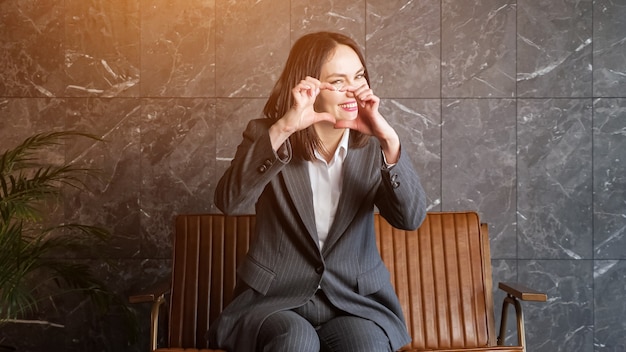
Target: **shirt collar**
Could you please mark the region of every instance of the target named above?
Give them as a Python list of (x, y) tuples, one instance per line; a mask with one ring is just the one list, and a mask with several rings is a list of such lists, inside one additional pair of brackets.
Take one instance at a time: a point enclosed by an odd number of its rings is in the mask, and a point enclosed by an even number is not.
[[(339, 161), (343, 162), (347, 153), (349, 144), (349, 133), (350, 129), (346, 128), (334, 154), (333, 159), (334, 160), (338, 159)], [(314, 153), (317, 159), (321, 160), (325, 160), (324, 159), (319, 153), (316, 149)]]
[(344, 160), (347, 153), (348, 148), (349, 144), (349, 134), (350, 130), (346, 128), (341, 140), (339, 144), (336, 153), (336, 157), (338, 154), (342, 161)]

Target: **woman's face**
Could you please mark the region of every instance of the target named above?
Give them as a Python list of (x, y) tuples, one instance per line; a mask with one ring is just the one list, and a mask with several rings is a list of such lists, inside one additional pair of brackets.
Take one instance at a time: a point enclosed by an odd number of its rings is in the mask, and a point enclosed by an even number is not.
[(320, 77), (320, 81), (330, 83), (337, 89), (336, 91), (322, 90), (318, 96), (315, 103), (315, 110), (319, 112), (327, 112), (333, 114), (337, 120), (347, 120), (356, 119), (358, 112), (358, 107), (356, 99), (348, 92), (342, 90), (348, 87), (357, 88), (367, 83), (365, 76), (365, 69), (356, 52), (348, 46), (344, 45), (338, 45), (330, 56), (327, 62), (322, 65)]

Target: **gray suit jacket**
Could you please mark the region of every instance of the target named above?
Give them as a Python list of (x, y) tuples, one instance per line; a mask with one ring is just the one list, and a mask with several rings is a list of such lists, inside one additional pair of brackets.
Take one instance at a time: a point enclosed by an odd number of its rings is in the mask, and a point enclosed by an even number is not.
[(389, 273), (381, 259), (376, 246), (373, 218), (375, 207), (395, 227), (406, 229), (418, 228), (425, 216), (425, 196), (418, 177), (405, 152), (401, 154), (399, 162), (389, 170), (384, 168), (380, 146), (374, 137), (364, 148), (349, 148), (343, 168), (343, 188), (335, 218), (321, 253), (318, 243), (307, 162), (291, 157), (291, 146), (286, 142), (277, 153), (271, 147), (268, 130), (273, 120), (257, 119), (248, 124), (233, 161), (218, 183), (215, 195), (215, 203), (226, 215), (244, 212), (254, 204), (256, 211), (256, 235), (246, 258), (238, 270), (237, 296), (225, 309), (209, 331), (210, 346), (238, 352), (254, 352), (259, 328), (266, 317), (274, 312), (291, 309), (305, 304), (315, 293), (319, 285), (336, 307), (350, 314), (370, 319), (382, 327), (390, 339), (393, 349), (397, 349), (410, 341), (399, 302), (391, 284)]

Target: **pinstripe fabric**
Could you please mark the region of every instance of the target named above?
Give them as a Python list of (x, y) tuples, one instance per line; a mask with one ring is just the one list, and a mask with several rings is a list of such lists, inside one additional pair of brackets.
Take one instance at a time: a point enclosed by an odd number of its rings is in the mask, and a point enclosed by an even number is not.
[(342, 312), (334, 307), (328, 300), (322, 291), (318, 290), (318, 292), (305, 304), (292, 310), (308, 321), (313, 327), (317, 328), (339, 315), (342, 315)]
[(216, 187), (215, 203), (225, 214), (235, 214), (243, 212), (255, 203), (256, 213), (256, 233), (247, 256), (238, 269), (238, 296), (226, 307), (209, 332), (211, 345), (238, 352), (255, 351), (256, 339), (260, 326), (267, 317), (274, 313), (299, 307), (309, 301), (320, 285), (334, 306), (351, 315), (370, 319), (380, 326), (388, 337), (394, 350), (409, 342), (401, 307), (390, 281), (390, 275), (382, 261), (376, 245), (373, 218), (374, 206), (395, 228), (416, 229), (425, 217), (425, 197), (418, 177), (404, 152), (392, 170), (381, 170), (382, 160), (379, 143), (372, 138), (367, 146), (358, 149), (350, 148), (344, 164), (343, 189), (334, 221), (321, 254), (318, 246), (307, 164), (288, 155), (282, 159), (272, 150), (267, 129), (273, 121), (262, 119), (251, 121), (246, 129), (233, 161)]
[(320, 352), (391, 352), (391, 347), (388, 339), (383, 330), (373, 322), (364, 318), (349, 316), (340, 316), (330, 321), (326, 324), (317, 332), (320, 337), (321, 345)]
[(258, 338), (259, 344), (256, 349), (261, 352), (291, 352), (295, 351), (302, 352), (320, 352), (320, 342), (316, 330), (311, 324), (298, 314), (292, 311), (282, 311), (271, 315), (265, 321), (260, 330)]

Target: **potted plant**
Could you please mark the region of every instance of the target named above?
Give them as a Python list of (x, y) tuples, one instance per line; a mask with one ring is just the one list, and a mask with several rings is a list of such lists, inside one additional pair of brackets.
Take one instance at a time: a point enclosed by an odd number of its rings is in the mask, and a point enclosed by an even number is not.
[(133, 315), (118, 296), (107, 289), (106, 285), (95, 277), (88, 265), (63, 258), (60, 254), (72, 253), (87, 247), (95, 241), (104, 241), (111, 236), (109, 231), (101, 227), (85, 224), (54, 221), (50, 214), (55, 205), (61, 202), (62, 190), (69, 187), (87, 191), (85, 180), (96, 176), (96, 170), (64, 162), (49, 164), (42, 156), (42, 152), (61, 145), (69, 138), (87, 138), (98, 140), (97, 136), (73, 131), (37, 133), (12, 149), (4, 151), (0, 156), (0, 325), (15, 323), (28, 323), (28, 317), (36, 313), (41, 302), (55, 296), (78, 292), (89, 297), (96, 308), (103, 312), (112, 304), (121, 304), (131, 320)]

